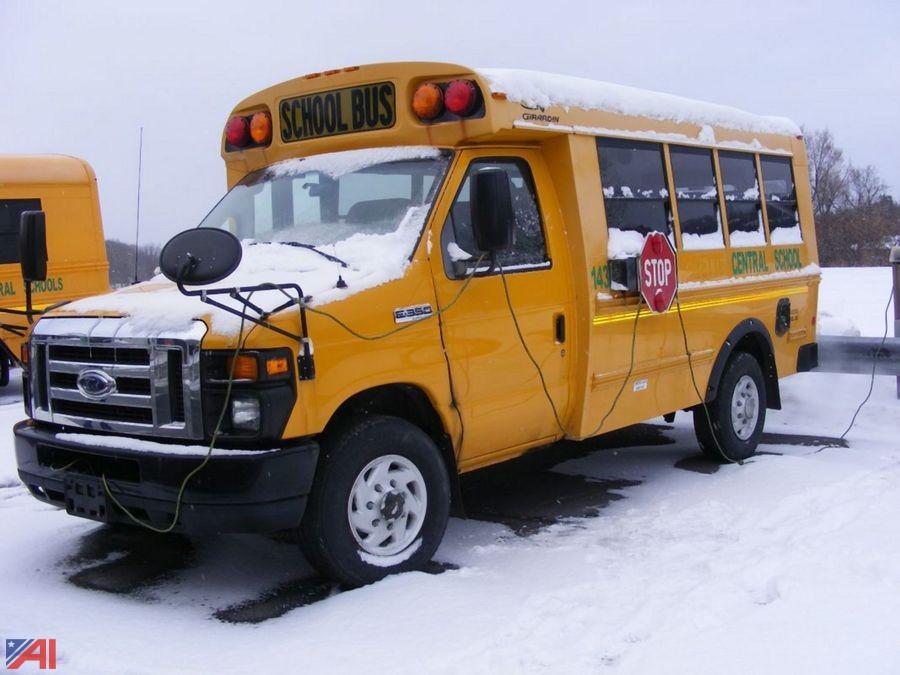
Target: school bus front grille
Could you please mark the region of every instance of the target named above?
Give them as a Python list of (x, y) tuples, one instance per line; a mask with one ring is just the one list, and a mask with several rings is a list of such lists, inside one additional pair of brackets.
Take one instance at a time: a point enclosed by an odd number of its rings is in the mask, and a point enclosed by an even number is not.
[[(36, 419), (73, 427), (123, 433), (195, 439), (203, 436), (199, 381), (199, 341), (155, 336), (151, 338), (117, 338), (106, 335), (93, 337), (98, 319), (45, 319), (53, 330), (43, 335), (39, 323), (32, 338), (32, 364), (34, 376), (31, 383), (34, 405), (32, 413)], [(99, 395), (78, 384), (86, 372), (107, 380), (108, 390)]]

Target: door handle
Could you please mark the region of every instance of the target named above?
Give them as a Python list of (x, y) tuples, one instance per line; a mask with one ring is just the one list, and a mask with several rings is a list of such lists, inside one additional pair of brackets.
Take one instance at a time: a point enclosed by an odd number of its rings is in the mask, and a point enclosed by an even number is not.
[(554, 334), (556, 343), (561, 344), (565, 342), (566, 337), (565, 314), (559, 313), (554, 316)]

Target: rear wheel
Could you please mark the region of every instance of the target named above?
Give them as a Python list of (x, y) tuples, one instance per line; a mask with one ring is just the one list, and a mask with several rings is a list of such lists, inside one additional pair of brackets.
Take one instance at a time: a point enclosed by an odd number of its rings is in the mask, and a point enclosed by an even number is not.
[(765, 385), (761, 367), (754, 357), (744, 352), (736, 352), (730, 358), (720, 379), (716, 399), (694, 409), (694, 425), (696, 437), (704, 454), (719, 461), (734, 462), (745, 460), (755, 453), (764, 427), (767, 403)]
[(372, 416), (353, 419), (337, 433), (324, 440), (315, 481), (301, 527), (301, 544), (310, 561), (322, 573), (347, 585), (358, 586), (373, 582), (389, 574), (421, 568), (429, 561), (440, 543), (449, 516), (450, 488), (446, 468), (436, 444), (421, 429), (401, 419), (387, 416)]

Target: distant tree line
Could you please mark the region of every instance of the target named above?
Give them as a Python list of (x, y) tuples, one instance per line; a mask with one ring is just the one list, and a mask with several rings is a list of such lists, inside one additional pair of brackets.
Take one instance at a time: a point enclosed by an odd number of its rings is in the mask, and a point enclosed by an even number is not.
[(900, 245), (900, 206), (888, 193), (888, 188), (874, 166), (856, 167), (845, 157), (843, 150), (836, 145), (832, 134), (828, 129), (820, 130), (804, 130), (809, 166), (810, 182), (820, 261), (827, 266), (878, 266), (887, 264), (889, 252), (892, 245)]
[[(137, 261), (135, 257), (135, 245), (109, 238), (106, 242), (106, 247), (109, 266), (109, 272), (110, 284), (115, 287), (123, 286), (133, 283), (136, 275), (139, 282), (151, 278), (157, 266), (161, 247), (154, 244), (147, 244), (139, 246), (137, 250)], [(135, 272), (135, 263), (137, 263), (137, 276)]]

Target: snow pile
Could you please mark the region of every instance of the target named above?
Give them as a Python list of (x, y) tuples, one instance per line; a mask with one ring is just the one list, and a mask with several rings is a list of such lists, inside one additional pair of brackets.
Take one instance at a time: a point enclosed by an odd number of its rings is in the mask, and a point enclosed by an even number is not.
[(799, 223), (791, 227), (778, 227), (771, 230), (770, 234), (771, 240), (773, 245), (790, 244), (802, 244), (802, 233)]
[(607, 254), (609, 260), (629, 258), (640, 255), (644, 241), (644, 237), (640, 232), (633, 230), (623, 230), (616, 228), (609, 228), (608, 233)]
[[(203, 445), (182, 445), (174, 443), (163, 443), (128, 437), (82, 433), (56, 433), (55, 438), (61, 441), (67, 441), (89, 446), (125, 449), (150, 454), (164, 454), (200, 457), (206, 456), (209, 451), (209, 446)], [(277, 449), (253, 450), (214, 448), (212, 454), (216, 456), (228, 455), (235, 456), (246, 456), (262, 454), (277, 451)]]
[(754, 231), (732, 230), (730, 233), (730, 244), (732, 248), (746, 248), (764, 246), (766, 245), (765, 235), (764, 231), (761, 227)]
[(544, 108), (554, 106), (597, 110), (631, 116), (646, 117), (666, 121), (723, 127), (746, 132), (797, 135), (801, 133), (799, 127), (788, 118), (757, 115), (732, 107), (698, 101), (678, 96), (582, 78), (526, 70), (481, 68), (476, 71), (486, 80), (492, 92), (505, 94), (507, 99), (527, 106)]
[[(268, 243), (242, 242), (243, 258), (237, 270), (224, 280), (208, 286), (192, 287), (192, 290), (244, 286), (265, 283), (295, 283), (300, 285), (305, 295), (311, 295), (313, 306), (337, 301), (359, 292), (401, 277), (409, 264), (409, 257), (419, 237), (431, 205), (410, 207), (395, 231), (384, 234), (355, 234), (332, 245), (321, 246), (319, 250), (344, 260), (349, 266), (345, 268), (313, 251), (276, 242)], [(197, 298), (183, 296), (171, 282), (158, 275), (149, 281), (104, 295), (79, 300), (66, 306), (66, 311), (84, 314), (120, 314), (130, 316), (130, 329), (136, 332), (187, 330), (194, 319), (206, 319), (214, 332), (237, 334), (241, 318), (202, 303)], [(254, 294), (252, 301), (267, 311), (285, 302), (285, 296), (280, 291), (262, 291)], [(239, 309), (239, 303), (217, 295), (217, 300)], [(339, 276), (346, 282), (347, 288), (336, 288)]]

